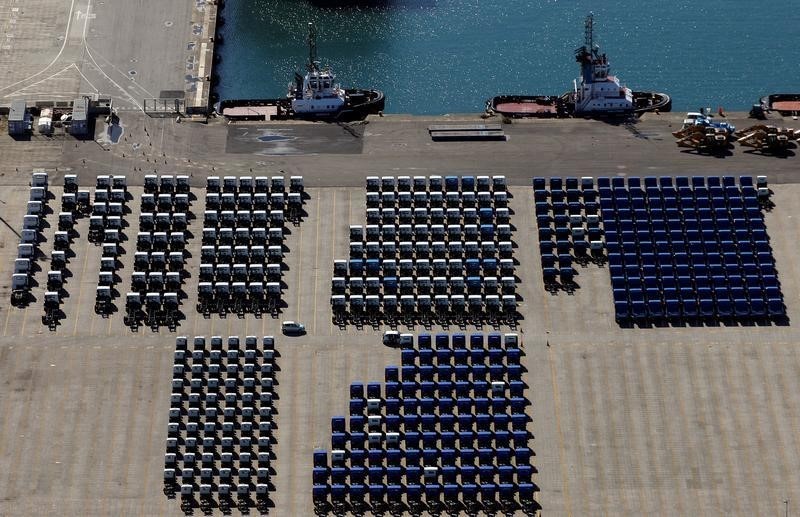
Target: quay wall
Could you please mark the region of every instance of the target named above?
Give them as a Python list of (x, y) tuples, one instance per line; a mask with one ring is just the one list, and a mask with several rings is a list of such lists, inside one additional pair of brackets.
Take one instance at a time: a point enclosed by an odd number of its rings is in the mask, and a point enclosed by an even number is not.
[(198, 75), (200, 79), (197, 83), (196, 91), (187, 91), (186, 111), (188, 115), (206, 115), (211, 112), (211, 97), (213, 89), (213, 69), (216, 41), (217, 37), (216, 32), (219, 13), (222, 6), (222, 0), (209, 0), (204, 7), (203, 34), (207, 36), (199, 44), (197, 51)]

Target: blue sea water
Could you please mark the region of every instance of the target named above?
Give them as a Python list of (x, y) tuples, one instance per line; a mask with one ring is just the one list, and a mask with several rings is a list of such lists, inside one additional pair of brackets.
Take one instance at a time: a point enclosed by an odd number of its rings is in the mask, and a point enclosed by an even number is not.
[(320, 7), (306, 0), (226, 0), (222, 13), (224, 22), (219, 31), (224, 41), (216, 48), (221, 60), (216, 67), (219, 99), (283, 97), (295, 70), (302, 70), (307, 59), (306, 26), (310, 20), (317, 25), (319, 55), (323, 64), (330, 64), (344, 87), (378, 88), (386, 92), (388, 113), (434, 114), (482, 112), (485, 100), (497, 94), (559, 94), (571, 88), (579, 70), (572, 52), (584, 43), (584, 19), (591, 10), (595, 16), (595, 41), (609, 57), (613, 73), (632, 89), (664, 91), (673, 97), (673, 109), (683, 111), (706, 106), (745, 111), (765, 93), (800, 91), (800, 37), (800, 5), (795, 1), (763, 0), (594, 0), (382, 0), (369, 7)]

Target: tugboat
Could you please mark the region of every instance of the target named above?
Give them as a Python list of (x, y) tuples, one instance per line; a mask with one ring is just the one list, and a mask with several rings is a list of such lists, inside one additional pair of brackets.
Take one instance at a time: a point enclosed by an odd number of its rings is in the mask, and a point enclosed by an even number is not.
[(607, 56), (599, 53), (599, 47), (593, 41), (593, 14), (590, 13), (585, 22), (585, 44), (575, 51), (576, 60), (581, 66), (581, 75), (573, 84), (573, 89), (560, 96), (497, 96), (487, 101), (486, 111), (512, 117), (601, 117), (638, 115), (650, 111), (658, 111), (667, 112), (671, 110), (671, 99), (668, 94), (656, 92), (635, 92), (621, 84), (618, 78), (610, 74), (610, 65)]
[(800, 111), (800, 94), (796, 93), (778, 93), (765, 96), (760, 99), (760, 105), (763, 111), (770, 112), (772, 111), (777, 112), (782, 116), (797, 116)]
[(573, 82), (573, 92), (568, 98), (567, 104), (574, 116), (582, 116), (631, 115), (634, 110), (633, 94), (630, 89), (620, 84), (619, 79), (610, 74), (610, 67), (607, 55), (599, 53), (599, 46), (595, 45), (593, 39), (593, 15), (589, 14), (585, 24), (585, 45), (575, 50), (576, 61), (581, 64), (581, 75), (578, 80)]
[(360, 120), (371, 114), (377, 114), (383, 111), (385, 104), (384, 93), (378, 90), (344, 89), (337, 83), (335, 74), (330, 67), (321, 68), (317, 55), (316, 30), (313, 24), (309, 22), (308, 30), (309, 57), (306, 74), (303, 76), (296, 72), (294, 81), (289, 84), (286, 98), (276, 99), (228, 100), (221, 102), (218, 110), (227, 118), (236, 120), (285, 119), (330, 120), (341, 121)]

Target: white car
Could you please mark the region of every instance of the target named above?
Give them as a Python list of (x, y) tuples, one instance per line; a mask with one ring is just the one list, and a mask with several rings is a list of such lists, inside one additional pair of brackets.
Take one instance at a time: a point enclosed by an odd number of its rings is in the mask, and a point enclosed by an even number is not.
[(387, 346), (396, 346), (399, 342), (400, 337), (400, 333), (396, 331), (385, 331), (383, 335), (383, 344)]
[(306, 331), (304, 325), (298, 322), (290, 321), (283, 321), (281, 327), (282, 332), (285, 334), (304, 334)]

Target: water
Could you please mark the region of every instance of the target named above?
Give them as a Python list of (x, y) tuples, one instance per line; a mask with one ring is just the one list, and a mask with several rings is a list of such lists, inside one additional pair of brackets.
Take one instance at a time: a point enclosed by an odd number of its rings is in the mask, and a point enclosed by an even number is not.
[(319, 55), (323, 63), (333, 66), (343, 87), (377, 88), (386, 92), (388, 113), (432, 114), (482, 112), (485, 100), (497, 94), (560, 94), (570, 88), (579, 71), (572, 52), (583, 44), (583, 19), (592, 10), (595, 15), (595, 40), (611, 59), (612, 72), (634, 90), (657, 90), (671, 94), (675, 111), (722, 106), (728, 111), (747, 110), (762, 94), (800, 91), (800, 61), (797, 57), (797, 32), (800, 25), (800, 11), (794, 2), (771, 0), (659, 0), (655, 1), (521, 0), (383, 0), (381, 7), (320, 8), (304, 0), (227, 0), (223, 12), (221, 62), (215, 67), (220, 78), (217, 89), (220, 99), (282, 97), (295, 70), (302, 70), (307, 59), (306, 26), (310, 20), (317, 25)]

